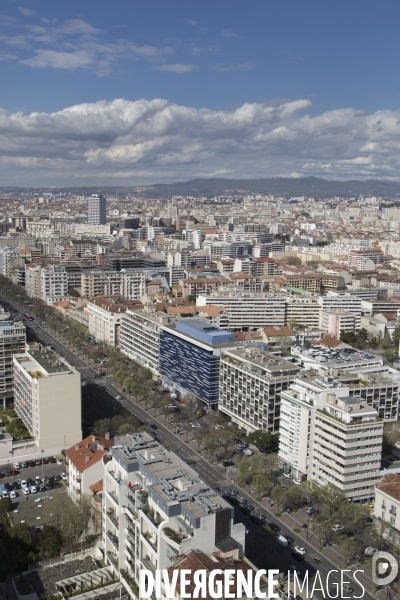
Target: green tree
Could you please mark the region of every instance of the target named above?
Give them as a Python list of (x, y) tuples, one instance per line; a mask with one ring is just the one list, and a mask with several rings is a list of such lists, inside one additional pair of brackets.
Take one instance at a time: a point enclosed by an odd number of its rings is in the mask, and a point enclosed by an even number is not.
[(271, 492), (271, 498), (276, 504), (279, 511), (280, 509), (283, 504), (286, 497), (286, 490), (284, 489), (279, 486), (274, 486)]
[(61, 551), (62, 543), (60, 533), (55, 527), (51, 525), (45, 524), (42, 529), (39, 533), (38, 539), (39, 543), (39, 548), (42, 554), (48, 557), (52, 557), (59, 556)]
[(287, 490), (284, 504), (286, 508), (297, 508), (303, 505), (304, 501), (304, 494), (300, 487), (296, 486), (292, 486)]
[(269, 449), (273, 444), (273, 437), (270, 431), (258, 430), (251, 433), (247, 436), (247, 441), (255, 446), (260, 450), (262, 448)]
[(99, 436), (104, 438), (106, 434), (107, 433), (111, 433), (111, 419), (107, 418), (105, 418), (94, 422), (93, 427), (93, 432)]
[(262, 473), (255, 473), (253, 477), (252, 478), (252, 482), (257, 492), (260, 496), (266, 496), (271, 488), (271, 486), (270, 481), (266, 475)]

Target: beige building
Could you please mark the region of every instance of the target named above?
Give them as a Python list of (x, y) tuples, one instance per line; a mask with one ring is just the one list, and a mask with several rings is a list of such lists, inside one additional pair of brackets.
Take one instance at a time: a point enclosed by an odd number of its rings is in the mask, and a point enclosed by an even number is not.
[(81, 374), (51, 350), (44, 348), (38, 351), (31, 351), (13, 356), (14, 376), (14, 408), (35, 440), (39, 450), (62, 449), (82, 440), (81, 419)]
[(0, 321), (0, 401), (6, 409), (7, 400), (11, 400), (14, 394), (13, 367), (13, 355), (24, 352), (26, 341), (26, 330), (24, 325), (20, 322), (13, 323), (8, 321)]
[(381, 483), (376, 485), (375, 492), (374, 515), (376, 519), (384, 521), (390, 526), (387, 533), (389, 539), (394, 543), (400, 544), (400, 475), (396, 473), (392, 473), (385, 476)]
[(144, 306), (138, 301), (123, 300), (118, 297), (110, 297), (100, 296), (89, 300), (87, 307), (89, 315), (89, 333), (99, 342), (105, 342), (111, 346), (115, 347), (119, 345), (120, 337), (120, 326), (123, 315), (127, 309), (140, 308)]

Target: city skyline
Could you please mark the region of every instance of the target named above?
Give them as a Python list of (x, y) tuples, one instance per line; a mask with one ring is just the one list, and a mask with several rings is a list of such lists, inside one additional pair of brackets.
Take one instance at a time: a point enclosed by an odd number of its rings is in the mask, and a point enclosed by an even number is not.
[(65, 6), (49, 5), (41, 0), (29, 0), (21, 4), (8, 0), (0, 12), (0, 71), (3, 83), (0, 107), (0, 137), (1, 185), (142, 185), (203, 177), (224, 177), (317, 176), (332, 179), (398, 178), (399, 110), (395, 77), (397, 36), (394, 29), (400, 7), (394, 2), (387, 2), (383, 12), (377, 3), (337, 2), (332, 6), (310, 1), (302, 5), (292, 2), (269, 3), (254, 1), (251, 12), (240, 2), (203, 3), (194, 7), (178, 1), (168, 5), (156, 0), (146, 3), (119, 3), (111, 12), (107, 3), (101, 0), (94, 11), (74, 1)]

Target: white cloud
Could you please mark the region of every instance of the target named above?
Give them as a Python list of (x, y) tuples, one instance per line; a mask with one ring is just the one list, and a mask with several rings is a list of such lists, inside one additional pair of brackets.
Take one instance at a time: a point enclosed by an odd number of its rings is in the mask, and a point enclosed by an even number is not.
[(244, 62), (238, 63), (225, 64), (227, 63), (220, 63), (216, 64), (214, 68), (218, 71), (223, 72), (233, 71), (240, 70), (248, 70), (252, 68), (252, 64), (249, 60)]
[(157, 65), (153, 67), (155, 69), (160, 71), (177, 73), (178, 74), (183, 74), (188, 73), (196, 69), (197, 67), (196, 65), (192, 64), (181, 64), (177, 63), (179, 64), (169, 64)]
[(227, 28), (221, 30), (221, 35), (225, 38), (230, 39), (228, 38), (244, 39), (244, 36), (241, 35), (236, 32), (233, 29)]
[(26, 7), (23, 7), (19, 6), (18, 9), (21, 14), (26, 17), (32, 16), (35, 15), (35, 11)]
[(88, 67), (93, 61), (90, 55), (86, 51), (66, 52), (60, 52), (52, 50), (37, 50), (32, 58), (21, 61), (22, 63), (35, 68), (53, 67), (60, 69), (73, 70), (80, 67)]
[[(215, 110), (178, 105), (162, 99), (132, 101), (117, 99), (110, 102), (105, 101), (76, 105), (54, 113), (9, 113), (0, 110), (0, 161), (7, 169), (8, 180), (3, 179), (3, 185), (19, 180), (27, 185), (51, 183), (68, 186), (70, 182), (98, 181), (102, 183), (124, 181), (137, 184), (188, 179), (199, 176), (228, 175), (236, 177), (261, 177), (283, 175), (295, 177), (310, 175), (338, 178), (398, 178), (400, 170), (400, 111), (379, 111), (368, 114), (348, 108), (330, 111), (314, 116), (307, 113), (311, 106), (309, 100), (300, 100), (274, 105), (247, 103), (232, 110)], [(69, 54), (61, 53), (36, 56), (43, 66), (52, 62), (63, 68), (74, 68)], [(73, 60), (84, 62), (91, 59), (78, 53)]]

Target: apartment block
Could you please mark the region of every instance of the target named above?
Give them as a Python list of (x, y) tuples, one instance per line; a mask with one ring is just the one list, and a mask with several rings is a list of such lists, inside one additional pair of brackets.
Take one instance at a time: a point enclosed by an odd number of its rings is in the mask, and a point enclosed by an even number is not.
[(13, 356), (14, 389), (14, 408), (35, 440), (39, 450), (62, 449), (78, 442), (82, 439), (81, 421), (81, 376), (79, 372), (51, 350), (44, 348), (38, 351), (31, 351)]
[(400, 476), (397, 472), (385, 476), (381, 482), (376, 485), (375, 490), (374, 517), (378, 520), (386, 522), (389, 526), (387, 533), (387, 537), (393, 544), (400, 544)]
[(320, 306), (318, 303), (318, 299), (313, 297), (300, 298), (294, 297), (287, 297), (285, 306), (286, 310), (285, 319), (285, 324), (291, 326), (302, 325), (306, 327), (319, 327)]
[(218, 405), (219, 394), (219, 380), (220, 358), (223, 351), (234, 347), (234, 335), (227, 331), (219, 329), (199, 319), (185, 318), (172, 325), (161, 326), (160, 337), (160, 373), (163, 378), (163, 384), (184, 396), (189, 393), (194, 394), (209, 407)]
[(273, 295), (262, 293), (256, 293), (242, 292), (231, 289), (227, 292), (225, 288), (214, 293), (210, 296), (202, 295), (198, 297), (196, 303), (198, 307), (213, 305), (223, 306), (227, 313), (229, 320), (229, 331), (241, 330), (245, 328), (255, 329), (267, 326), (283, 326), (285, 323), (286, 304), (284, 296)]
[(19, 322), (0, 321), (0, 398), (3, 404), (3, 408), (6, 408), (7, 402), (12, 400), (14, 395), (13, 360), (13, 355), (24, 353), (26, 342), (26, 330), (24, 324)]
[(349, 396), (347, 388), (334, 387), (332, 381), (321, 378), (304, 378), (295, 380), (288, 390), (281, 393), (281, 408), (279, 458), (284, 470), (303, 480), (313, 480), (322, 485), (331, 483), (343, 491), (350, 500), (360, 502), (367, 502), (374, 498), (374, 486), (380, 479), (380, 468), (383, 434), (383, 421), (379, 420), (377, 410), (358, 398)]
[(223, 352), (221, 358), (219, 388), (219, 411), (229, 416), (234, 423), (249, 433), (259, 429), (273, 433), (279, 432), (279, 424), (281, 400), (280, 395), (282, 391), (287, 390), (289, 386), (299, 374), (300, 368), (292, 363), (267, 352), (256, 344), (249, 344), (249, 346)]
[(149, 369), (155, 374), (159, 375), (160, 355), (160, 331), (162, 326), (168, 324), (170, 320), (166, 314), (161, 312), (148, 312), (141, 310), (127, 310), (122, 317), (120, 331), (120, 350), (131, 359), (136, 361), (143, 366)]
[(142, 303), (126, 300), (121, 300), (120, 296), (114, 297), (108, 297), (100, 296), (95, 298), (90, 299), (87, 304), (87, 308), (89, 315), (89, 333), (94, 337), (97, 342), (105, 342), (111, 346), (115, 347), (119, 347), (120, 339), (120, 327), (123, 315), (128, 308), (143, 308)]
[[(102, 547), (106, 563), (118, 576), (123, 569), (127, 575), (122, 581), (130, 596), (134, 597), (129, 584), (138, 584), (140, 571), (146, 569), (154, 572), (160, 569), (168, 569), (174, 565), (177, 558), (198, 549), (206, 553), (220, 552), (224, 555), (240, 558), (244, 554), (245, 526), (234, 521), (234, 509), (220, 496), (201, 480), (197, 472), (175, 454), (168, 451), (145, 432), (115, 438), (115, 446), (111, 449), (112, 459), (104, 466), (103, 485), (104, 509)], [(166, 599), (165, 588), (161, 588), (161, 598)]]
[(51, 304), (56, 301), (64, 299), (68, 294), (68, 275), (63, 265), (47, 265), (40, 270), (40, 298)]
[(105, 197), (100, 194), (93, 194), (87, 199), (88, 205), (88, 224), (93, 225), (106, 225), (107, 209), (107, 201)]
[(360, 321), (355, 313), (345, 312), (339, 309), (340, 310), (321, 310), (319, 326), (322, 330), (340, 340), (341, 333), (353, 333), (357, 330), (357, 325)]

